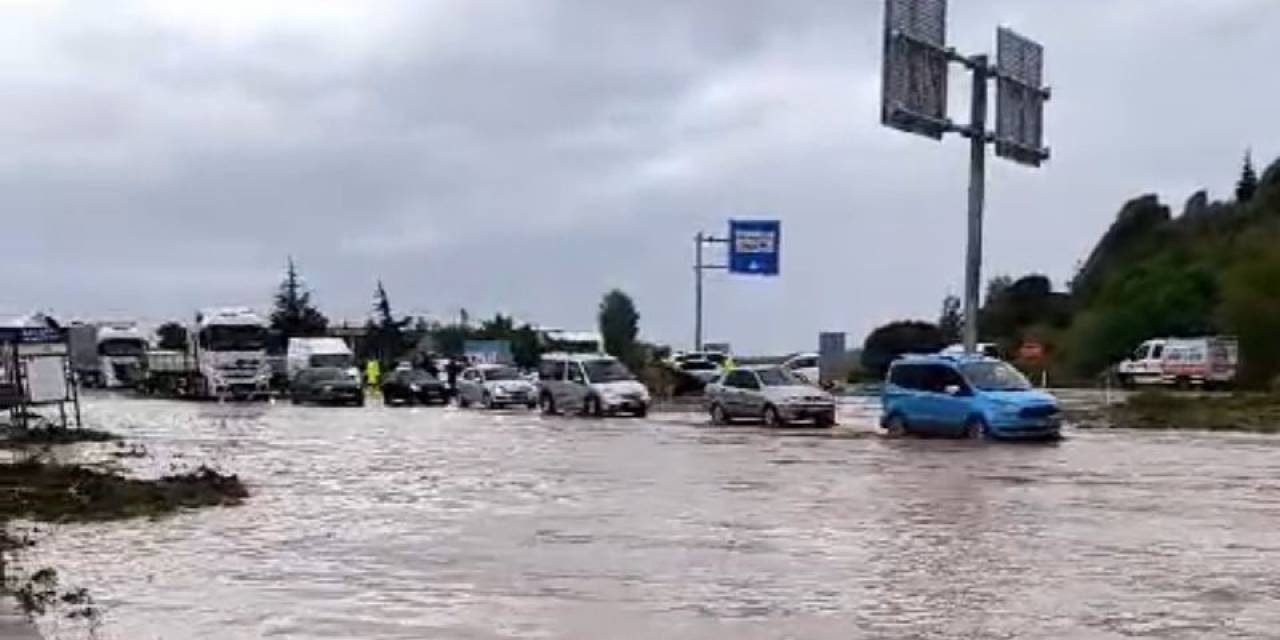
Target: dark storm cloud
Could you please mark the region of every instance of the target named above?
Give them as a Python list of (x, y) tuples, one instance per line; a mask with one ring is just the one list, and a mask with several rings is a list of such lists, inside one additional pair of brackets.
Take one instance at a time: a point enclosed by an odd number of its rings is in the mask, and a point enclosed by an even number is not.
[[(900, 316), (933, 316), (942, 294), (959, 289), (963, 248), (964, 146), (910, 138), (878, 126), (879, 1), (565, 2), (135, 3), (104, 5), (21, 3), (0, 8), (0, 106), (8, 116), (0, 125), (0, 192), (8, 268), (0, 272), (0, 311), (50, 308), (72, 314), (185, 315), (197, 305), (266, 304), (286, 255), (294, 255), (331, 315), (363, 316), (375, 278), (384, 278), (399, 308), (435, 314), (513, 312), (550, 325), (590, 327), (600, 294), (617, 285), (636, 295), (649, 337), (681, 343), (690, 340), (692, 234), (722, 230), (727, 217), (778, 216), (784, 220), (784, 277), (775, 281), (709, 278), (708, 333), (751, 351), (810, 348), (819, 329), (848, 329), (858, 337), (874, 323)], [(964, 50), (991, 49), (995, 23), (1010, 25), (1045, 42), (1054, 94), (1047, 130), (1055, 158), (1038, 173), (991, 161), (987, 273), (1043, 271), (1062, 282), (1126, 197), (1152, 189), (1177, 202), (1202, 185), (1224, 196), (1246, 145), (1262, 159), (1280, 151), (1272, 112), (1280, 91), (1260, 78), (1278, 49), (1263, 27), (1280, 17), (1280, 5), (1265, 1), (1062, 2), (952, 2), (951, 39)], [(955, 76), (957, 105), (965, 99), (963, 78)]]

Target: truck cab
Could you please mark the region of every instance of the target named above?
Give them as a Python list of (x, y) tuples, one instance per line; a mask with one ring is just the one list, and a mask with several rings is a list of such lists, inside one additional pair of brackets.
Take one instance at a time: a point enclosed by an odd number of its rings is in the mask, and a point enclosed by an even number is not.
[(198, 375), (197, 394), (206, 397), (267, 398), (270, 387), (271, 368), (266, 356), (267, 327), (263, 318), (253, 311), (245, 308), (227, 308), (200, 311), (196, 317), (196, 323), (192, 330), (189, 348), (194, 356)]
[(1168, 342), (1165, 338), (1143, 341), (1130, 357), (1119, 363), (1116, 368), (1116, 375), (1121, 385), (1128, 387), (1139, 385), (1165, 384), (1165, 370), (1164, 365), (1165, 349)]
[(96, 339), (96, 348), (99, 359), (100, 380), (103, 386), (108, 388), (123, 387), (133, 387), (140, 382), (143, 374), (144, 360), (149, 342), (135, 324), (105, 324), (98, 328)]

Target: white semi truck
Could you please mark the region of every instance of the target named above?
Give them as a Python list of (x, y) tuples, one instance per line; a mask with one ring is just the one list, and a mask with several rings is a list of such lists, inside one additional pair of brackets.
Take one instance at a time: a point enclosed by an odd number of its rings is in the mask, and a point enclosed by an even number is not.
[(150, 351), (147, 356), (146, 391), (159, 394), (204, 399), (266, 399), (270, 393), (271, 368), (266, 356), (267, 324), (260, 315), (248, 308), (222, 308), (203, 310), (196, 314), (195, 322), (188, 330), (186, 349), (181, 351)]
[(93, 323), (75, 324), (68, 328), (68, 339), (71, 364), (77, 379), (81, 385), (89, 387), (115, 388), (134, 387), (143, 380), (144, 361), (149, 341), (134, 322), (100, 322)]

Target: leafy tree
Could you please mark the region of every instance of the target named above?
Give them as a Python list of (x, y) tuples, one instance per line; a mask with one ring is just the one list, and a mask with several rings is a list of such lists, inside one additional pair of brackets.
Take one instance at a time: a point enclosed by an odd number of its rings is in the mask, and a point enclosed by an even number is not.
[(158, 337), (158, 348), (166, 350), (184, 350), (187, 348), (188, 334), (187, 329), (179, 323), (170, 321), (162, 324), (155, 330)]
[(534, 327), (528, 324), (524, 324), (514, 330), (511, 335), (512, 353), (516, 365), (525, 368), (533, 368), (538, 365), (542, 352), (542, 346), (538, 333)]
[(895, 321), (875, 329), (866, 338), (860, 358), (863, 369), (877, 378), (883, 378), (892, 362), (903, 354), (918, 353), (934, 353), (944, 348), (947, 344), (938, 325), (923, 321)]
[(1236, 186), (1236, 196), (1237, 202), (1243, 204), (1251, 201), (1259, 186), (1259, 180), (1254, 168), (1250, 152), (1246, 152), (1240, 178), (1239, 179)]
[(311, 303), (311, 294), (303, 284), (299, 276), (293, 259), (289, 258), (285, 277), (276, 293), (274, 307), (270, 319), (272, 329), (276, 331), (285, 342), (291, 337), (301, 337), (324, 336), (328, 325), (328, 319)]
[(1083, 305), (1087, 305), (1102, 287), (1107, 276), (1114, 267), (1139, 260), (1160, 249), (1162, 245), (1160, 232), (1166, 228), (1171, 219), (1169, 207), (1162, 205), (1156, 195), (1145, 195), (1127, 202), (1122, 208), (1115, 221), (1099, 241), (1073, 280), (1071, 286), (1072, 293)]
[(373, 309), (374, 313), (369, 325), (370, 346), (374, 356), (385, 364), (389, 364), (402, 355), (409, 348), (404, 331), (413, 319), (406, 317), (398, 320), (394, 316), (388, 295), (382, 283), (379, 279), (375, 292)]
[(600, 304), (598, 317), (600, 330), (604, 341), (605, 351), (629, 364), (636, 364), (639, 315), (631, 298), (625, 292), (615, 289), (607, 293)]
[(955, 344), (961, 342), (963, 335), (964, 320), (962, 312), (962, 301), (958, 296), (949, 295), (944, 298), (938, 324), (938, 327), (944, 341), (949, 344)]
[(1224, 278), (1224, 286), (1221, 316), (1228, 330), (1238, 338), (1241, 352), (1241, 380), (1247, 384), (1259, 387), (1270, 385), (1280, 371), (1280, 308), (1280, 256), (1271, 251), (1256, 252), (1253, 258), (1228, 271)]
[(999, 342), (1006, 352), (1016, 349), (1027, 327), (1040, 324), (1055, 327), (1065, 327), (1071, 320), (1070, 298), (1066, 294), (1053, 292), (1050, 280), (1045, 276), (1038, 274), (1031, 274), (1014, 281), (1007, 279), (997, 287), (993, 280), (984, 306), (979, 315), (981, 333), (984, 338)]

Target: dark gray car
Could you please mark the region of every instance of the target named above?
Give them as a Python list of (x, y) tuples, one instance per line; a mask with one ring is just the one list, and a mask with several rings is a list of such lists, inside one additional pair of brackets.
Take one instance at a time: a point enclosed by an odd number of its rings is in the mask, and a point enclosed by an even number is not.
[(740, 368), (731, 371), (717, 382), (707, 386), (705, 396), (708, 410), (714, 423), (727, 424), (736, 419), (756, 419), (772, 426), (784, 426), (794, 421), (809, 420), (822, 427), (832, 426), (835, 422), (835, 399), (830, 394), (803, 381), (781, 366), (764, 368)]
[(365, 400), (360, 376), (350, 368), (323, 367), (304, 369), (298, 373), (290, 387), (291, 398), (294, 404), (312, 403), (321, 404), (340, 404), (356, 406), (363, 406)]

